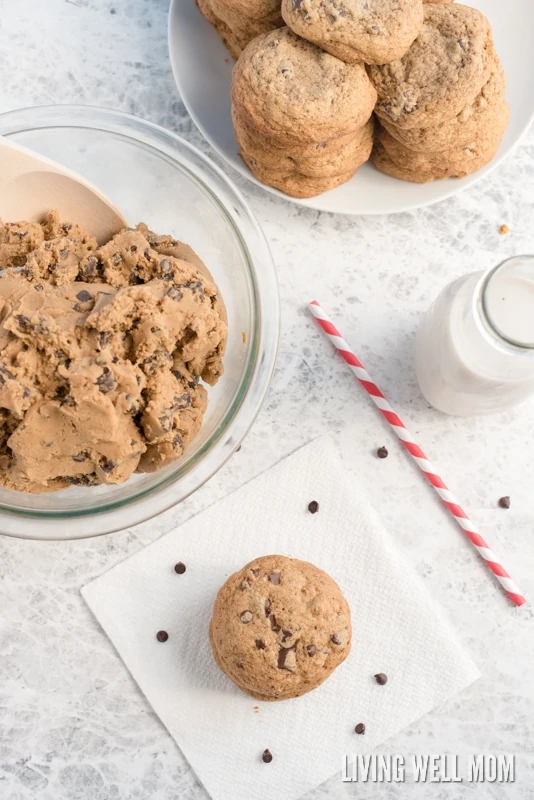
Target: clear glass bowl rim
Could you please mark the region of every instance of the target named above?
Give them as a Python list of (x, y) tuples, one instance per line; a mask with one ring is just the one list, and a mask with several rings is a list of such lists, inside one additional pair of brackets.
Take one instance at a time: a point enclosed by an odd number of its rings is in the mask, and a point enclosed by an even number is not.
[[(126, 528), (148, 520), (176, 505), (199, 488), (219, 470), (237, 448), (252, 425), (265, 399), (275, 367), (280, 333), (280, 303), (275, 268), (267, 241), (246, 201), (234, 184), (217, 165), (191, 144), (167, 129), (128, 113), (92, 106), (59, 104), (51, 106), (37, 106), (0, 113), (0, 135), (9, 136), (19, 133), (52, 128), (80, 128), (118, 135), (133, 140), (141, 146), (151, 147), (172, 160), (184, 171), (188, 171), (218, 205), (239, 241), (248, 267), (255, 298), (253, 333), (249, 345), (249, 354), (238, 391), (222, 422), (198, 452), (177, 462), (176, 470), (162, 479), (159, 483), (128, 498), (110, 502), (97, 509), (36, 511), (14, 509), (0, 503), (0, 533), (23, 538), (60, 540), (87, 538)], [(67, 533), (57, 531), (62, 522), (75, 522), (74, 529)], [(203, 179), (203, 175), (217, 186), (217, 192)], [(28, 530), (32, 521), (39, 531)]]

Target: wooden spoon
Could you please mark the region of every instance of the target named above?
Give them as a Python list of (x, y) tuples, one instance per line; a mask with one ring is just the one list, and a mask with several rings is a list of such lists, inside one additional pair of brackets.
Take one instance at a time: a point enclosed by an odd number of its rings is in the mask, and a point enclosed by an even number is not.
[(0, 136), (0, 219), (6, 222), (23, 221), (40, 222), (50, 210), (57, 209), (61, 219), (79, 224), (84, 230), (95, 236), (99, 244), (103, 244), (128, 224), (118, 210), (100, 191), (86, 180), (58, 164), (26, 148)]

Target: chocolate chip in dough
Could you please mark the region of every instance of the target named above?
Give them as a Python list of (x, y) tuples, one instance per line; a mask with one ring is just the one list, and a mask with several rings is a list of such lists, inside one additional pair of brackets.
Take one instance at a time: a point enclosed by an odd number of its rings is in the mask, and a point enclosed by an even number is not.
[(315, 655), (317, 651), (317, 647), (313, 644), (309, 644), (306, 648), (309, 657), (310, 656), (311, 657)]
[(256, 649), (261, 650), (265, 649), (266, 645), (265, 641), (264, 640), (260, 638), (261, 639), (256, 639), (255, 642)]
[(276, 572), (273, 572), (269, 577), (270, 582), (276, 585), (280, 585), (280, 573)]

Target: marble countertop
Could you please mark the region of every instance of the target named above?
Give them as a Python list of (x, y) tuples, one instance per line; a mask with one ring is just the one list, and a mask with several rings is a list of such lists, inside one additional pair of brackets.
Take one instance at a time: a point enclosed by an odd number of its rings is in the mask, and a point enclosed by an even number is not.
[[(491, 175), (463, 194), (428, 209), (387, 217), (356, 219), (305, 210), (268, 194), (232, 174), (264, 228), (277, 263), (282, 299), (282, 340), (277, 370), (265, 407), (241, 450), (213, 480), (192, 498), (152, 522), (100, 539), (68, 543), (39, 543), (0, 538), (0, 798), (6, 800), (200, 800), (207, 795), (84, 605), (78, 590), (85, 583), (307, 441), (325, 432), (352, 437), (362, 480), (389, 527), (433, 595), (444, 606), (483, 675), (475, 685), (392, 740), (383, 751), (395, 753), (507, 753), (517, 755), (515, 784), (342, 784), (338, 775), (309, 798), (369, 798), (376, 800), (467, 800), (472, 797), (505, 800), (534, 799), (534, 616), (532, 605), (514, 610), (442, 510), (340, 361), (333, 358), (302, 306), (314, 295), (323, 301), (420, 440), (443, 471), (531, 601), (534, 597), (534, 401), (512, 412), (493, 417), (465, 420), (445, 417), (429, 408), (418, 391), (410, 352), (420, 316), (443, 285), (455, 276), (494, 264), (508, 255), (534, 250), (534, 128), (518, 149)], [(28, 105), (73, 102), (119, 108), (168, 127), (213, 156), (186, 113), (173, 83), (166, 45), (167, 0), (2, 0), (0, 19), (0, 112)], [(383, 462), (373, 457), (374, 448), (387, 443), (391, 456)], [(496, 500), (506, 493), (513, 497), (510, 511), (499, 510)], [(502, 222), (511, 228), (508, 237), (498, 234)]]

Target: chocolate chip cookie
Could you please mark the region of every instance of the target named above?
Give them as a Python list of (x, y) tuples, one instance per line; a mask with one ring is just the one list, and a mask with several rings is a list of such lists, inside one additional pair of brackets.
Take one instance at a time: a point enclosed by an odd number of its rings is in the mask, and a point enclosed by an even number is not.
[(248, 42), (241, 42), (235, 34), (225, 22), (216, 15), (211, 6), (209, 0), (195, 0), (200, 11), (205, 18), (215, 29), (234, 60), (238, 59), (242, 51)]
[(229, 578), (220, 590), (215, 601), (210, 628), (210, 641), (216, 662), (222, 671), (243, 691), (261, 700), (282, 700), (300, 696), (318, 687), (348, 656), (351, 646), (351, 628), (350, 609), (338, 586), (330, 576), (310, 563), (272, 554), (256, 559)]
[(282, 15), (287, 25), (297, 34), (348, 63), (362, 62), (369, 64), (386, 64), (402, 57), (416, 38), (423, 25), (423, 0), (374, 0), (370, 3), (359, 0), (282, 0)]
[(236, 109), (259, 134), (268, 137), (282, 145), (315, 142), (341, 135), (353, 134), (369, 119), (376, 101), (376, 91), (369, 80), (362, 64), (347, 64), (297, 36), (287, 27), (256, 38), (247, 47), (234, 68), (232, 87), (232, 100)]
[(499, 60), (495, 58), (490, 78), (474, 102), (470, 103), (456, 116), (436, 126), (406, 129), (400, 128), (384, 119), (380, 120), (382, 125), (400, 144), (409, 149), (421, 152), (433, 151), (435, 152), (467, 145), (476, 138), (480, 131), (490, 131), (496, 124), (499, 128), (502, 124), (502, 113), (506, 88), (506, 80), (503, 68)]
[(425, 7), (425, 21), (421, 32), (409, 50), (403, 58), (383, 66), (372, 65), (368, 69), (370, 77), (378, 93), (378, 101), (375, 111), (379, 117), (404, 129), (437, 125), (458, 115), (465, 106), (473, 102), (490, 76), (494, 51), (489, 23), (485, 16), (475, 9), (457, 4), (430, 4)]
[(497, 151), (504, 132), (509, 122), (509, 108), (504, 100), (492, 127), (486, 130), (480, 130), (470, 142), (460, 147), (455, 147), (437, 152), (417, 152), (404, 147), (385, 130), (379, 127), (375, 139), (372, 161), (379, 170), (399, 179), (419, 183), (423, 183), (438, 179), (453, 177), (464, 177), (476, 171), (492, 160)]
[(305, 176), (320, 178), (327, 178), (353, 172), (368, 160), (373, 146), (373, 120), (369, 120), (348, 142), (344, 142), (336, 148), (327, 148), (317, 149), (310, 155), (302, 154), (295, 148), (290, 152), (283, 148), (278, 147), (265, 138), (259, 136), (250, 128), (241, 122), (237, 114), (233, 114), (234, 127), (240, 150), (244, 158), (255, 159), (267, 170), (278, 172), (288, 171), (292, 173), (297, 172)]

